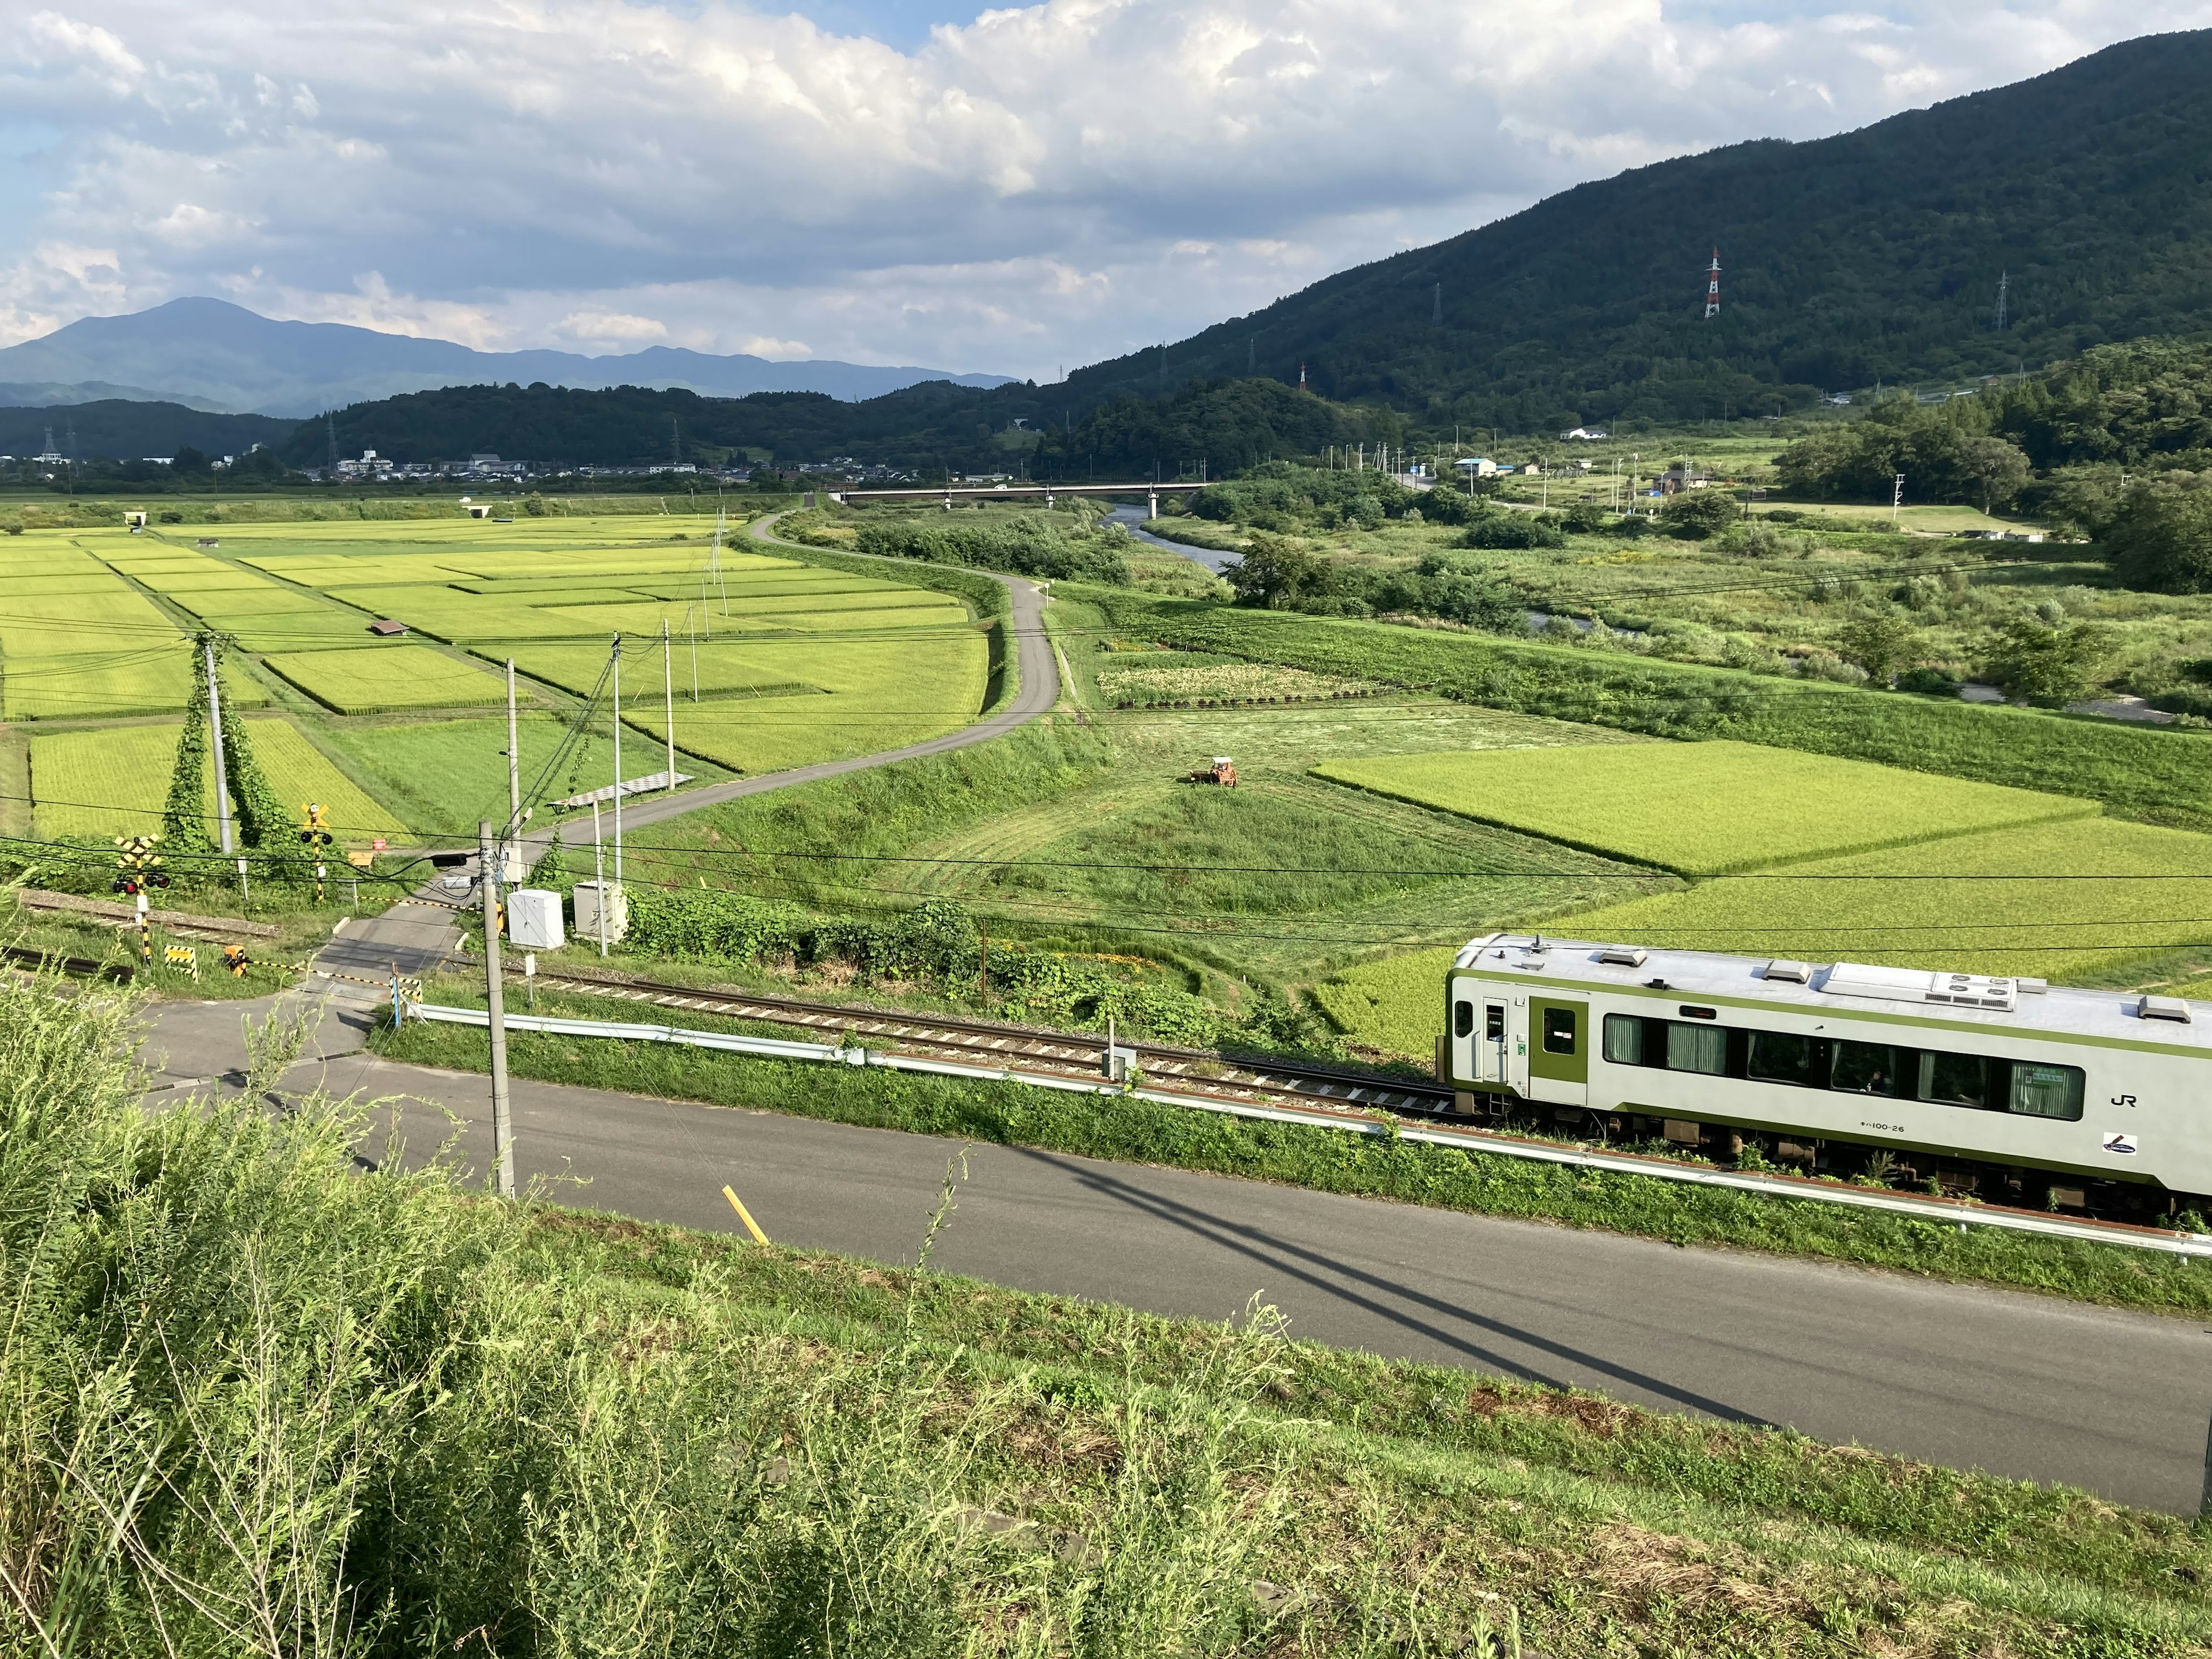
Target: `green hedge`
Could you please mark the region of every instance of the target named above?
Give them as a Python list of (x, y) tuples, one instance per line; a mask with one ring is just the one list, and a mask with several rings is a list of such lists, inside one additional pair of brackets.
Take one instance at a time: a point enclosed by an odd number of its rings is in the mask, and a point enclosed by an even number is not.
[(1150, 599), (1111, 589), (1084, 590), (1116, 634), (1416, 689), (1474, 704), (1676, 738), (1731, 738), (2098, 800), (2119, 815), (2200, 830), (2212, 829), (2212, 744), (2206, 734), (1780, 678), (1652, 659), (1614, 651)]

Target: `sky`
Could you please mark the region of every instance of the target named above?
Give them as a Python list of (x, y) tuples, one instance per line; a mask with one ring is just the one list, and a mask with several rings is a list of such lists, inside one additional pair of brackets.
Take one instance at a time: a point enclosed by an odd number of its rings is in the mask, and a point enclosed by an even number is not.
[(1811, 138), (2047, 70), (2123, 38), (2212, 24), (2212, 0), (1879, 0), (1850, 11), (1796, 0), (1067, 0), (981, 13), (940, 0), (801, 0), (798, 9), (619, 0), (98, 0), (52, 5), (0, 0), (0, 345), (190, 294), (227, 298), (269, 315), (455, 339), (486, 350), (548, 346), (600, 355), (657, 344), (1055, 379), (1064, 371), (1255, 310), (1328, 273), (1459, 233), (1589, 178), (1751, 137)]

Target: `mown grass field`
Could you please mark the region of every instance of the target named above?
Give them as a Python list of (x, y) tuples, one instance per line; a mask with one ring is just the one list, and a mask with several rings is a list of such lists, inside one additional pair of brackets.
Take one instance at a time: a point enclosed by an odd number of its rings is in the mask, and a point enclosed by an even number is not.
[[(29, 741), (35, 830), (41, 837), (105, 837), (159, 832), (182, 722), (36, 734)], [(340, 770), (287, 720), (258, 717), (246, 722), (256, 758), (286, 804), (320, 801), (343, 843), (365, 845), (372, 836), (400, 832), (400, 820)], [(210, 815), (215, 810), (211, 768), (204, 799)]]
[(412, 708), (456, 708), (504, 702), (506, 692), (503, 680), (482, 668), (426, 646), (398, 644), (356, 649), (274, 654), (264, 659), (268, 668), (339, 714), (362, 714)]
[(2026, 823), (2096, 815), (2096, 804), (1827, 757), (1728, 741), (1692, 744), (1639, 744), (1331, 760), (1313, 769), (1322, 777), (1688, 876), (1703, 876), (1771, 866)]

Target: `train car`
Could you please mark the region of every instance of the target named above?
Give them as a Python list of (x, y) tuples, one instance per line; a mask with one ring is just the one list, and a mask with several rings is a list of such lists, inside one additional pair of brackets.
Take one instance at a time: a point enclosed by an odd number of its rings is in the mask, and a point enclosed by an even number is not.
[(1526, 1118), (1614, 1140), (1667, 1141), (1717, 1158), (1758, 1158), (1825, 1173), (1876, 1176), (2003, 1202), (2142, 1218), (2212, 1209), (2212, 1006), (2167, 998), (2051, 987), (2040, 981), (1838, 963), (1828, 965), (1498, 933), (1468, 944), (1448, 974), (1437, 1073), (1454, 1088), (1456, 1110)]

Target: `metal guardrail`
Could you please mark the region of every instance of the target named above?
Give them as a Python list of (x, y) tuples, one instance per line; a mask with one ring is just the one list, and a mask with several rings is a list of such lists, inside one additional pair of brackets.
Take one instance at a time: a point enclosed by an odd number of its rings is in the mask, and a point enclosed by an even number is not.
[[(1895, 1214), (1942, 1226), (1977, 1225), (2067, 1240), (2115, 1245), (2191, 1258), (2212, 1258), (2212, 1236), (1987, 1207), (1963, 1200), (1860, 1188), (1806, 1177), (1702, 1167), (1668, 1158), (1574, 1147), (1480, 1129), (1410, 1123), (1361, 1111), (1288, 1104), (1266, 1105), (1072, 1076), (883, 1053), (853, 1046), (806, 1042), (661, 1025), (509, 1015), (504, 1022), (510, 1031), (661, 1042), (786, 1060), (879, 1067), (977, 1081), (1007, 1082), (1070, 1092), (1141, 1098), (1163, 1104), (1241, 1117), (1414, 1141), (1468, 1152)], [(490, 1023), (486, 1011), (412, 1003), (409, 1017), (484, 1028)]]

